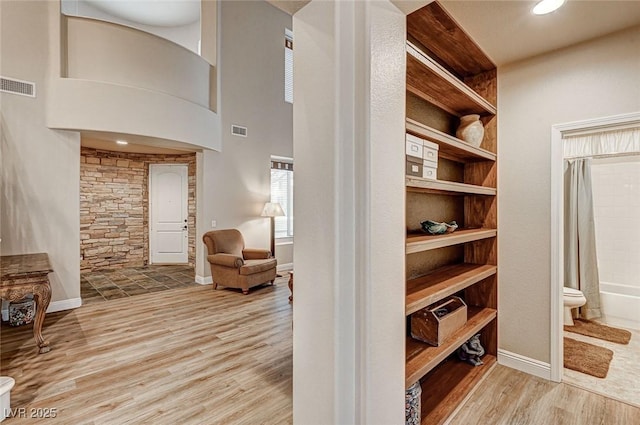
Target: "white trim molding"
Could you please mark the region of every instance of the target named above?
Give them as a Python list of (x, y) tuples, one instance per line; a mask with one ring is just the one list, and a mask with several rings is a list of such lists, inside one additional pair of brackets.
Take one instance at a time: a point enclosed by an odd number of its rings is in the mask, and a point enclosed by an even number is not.
[(49, 313), (67, 310), (74, 309), (82, 306), (82, 298), (72, 298), (70, 299), (62, 300), (58, 301), (54, 301), (50, 303), (45, 313)]
[(293, 269), (293, 263), (286, 263), (282, 264), (278, 264), (277, 267), (277, 271), (280, 272), (292, 271)]
[(550, 380), (561, 383), (563, 372), (563, 297), (562, 293), (564, 274), (563, 223), (564, 211), (563, 160), (563, 151), (562, 140), (563, 136), (571, 134), (597, 132), (636, 125), (640, 124), (640, 112), (634, 112), (619, 115), (553, 125), (551, 129), (551, 156), (550, 160), (551, 172), (551, 215), (550, 238), (551, 282), (550, 289), (551, 293), (550, 354)]
[[(45, 313), (50, 313), (67, 310), (74, 309), (82, 306), (82, 302), (81, 298), (73, 298), (69, 299), (51, 302), (48, 307)], [(3, 300), (1, 312), (2, 321), (9, 321), (9, 315), (8, 310), (9, 302)]]
[(537, 360), (508, 351), (500, 349), (498, 351), (498, 363), (505, 366), (545, 379), (550, 380), (551, 378), (551, 364)]
[(206, 285), (213, 284), (212, 276), (202, 276), (196, 275), (195, 278), (195, 282), (201, 285)]

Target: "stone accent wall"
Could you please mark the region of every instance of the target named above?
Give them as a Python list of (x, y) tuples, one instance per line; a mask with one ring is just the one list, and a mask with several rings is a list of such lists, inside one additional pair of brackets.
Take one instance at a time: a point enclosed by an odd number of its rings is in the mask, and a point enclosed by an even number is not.
[(140, 267), (149, 263), (149, 211), (148, 192), (149, 164), (166, 163), (177, 163), (188, 164), (188, 260), (190, 265), (195, 266), (195, 215), (196, 211), (195, 196), (196, 162), (195, 153), (180, 155), (156, 154), (136, 154), (98, 150), (82, 147), (81, 152), (80, 177), (80, 224), (81, 272), (110, 268), (131, 267)]

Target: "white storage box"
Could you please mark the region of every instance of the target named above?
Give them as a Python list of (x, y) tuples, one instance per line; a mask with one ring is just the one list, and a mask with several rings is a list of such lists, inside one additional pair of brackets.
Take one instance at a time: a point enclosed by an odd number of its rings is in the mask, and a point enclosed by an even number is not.
[(435, 143), (431, 142), (425, 140), (423, 144), (423, 159), (429, 161), (433, 162), (435, 167), (437, 167), (438, 157), (439, 146)]
[[(421, 139), (415, 138), (412, 135), (412, 140), (408, 137), (411, 135), (407, 135), (406, 144), (406, 155), (412, 158), (415, 162), (421, 162), (423, 158), (423, 144), (421, 143)], [(413, 140), (413, 139), (417, 139), (417, 141)]]
[(423, 161), (414, 161), (412, 157), (408, 156), (406, 158), (406, 175), (411, 176), (419, 177), (423, 177)]
[(430, 179), (435, 180), (437, 179), (437, 165), (434, 163), (430, 161), (424, 160), (423, 162), (422, 173), (422, 177), (426, 179)]

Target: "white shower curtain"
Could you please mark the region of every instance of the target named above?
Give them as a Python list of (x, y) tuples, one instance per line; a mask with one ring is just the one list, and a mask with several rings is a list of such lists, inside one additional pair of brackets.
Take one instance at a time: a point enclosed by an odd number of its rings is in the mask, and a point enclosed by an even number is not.
[(565, 224), (564, 228), (565, 252), (565, 275), (564, 286), (578, 289), (583, 292), (587, 301), (585, 306), (580, 309), (580, 317), (587, 319), (601, 317), (600, 304), (600, 295), (596, 248), (591, 178), (591, 158), (585, 158), (565, 160)]

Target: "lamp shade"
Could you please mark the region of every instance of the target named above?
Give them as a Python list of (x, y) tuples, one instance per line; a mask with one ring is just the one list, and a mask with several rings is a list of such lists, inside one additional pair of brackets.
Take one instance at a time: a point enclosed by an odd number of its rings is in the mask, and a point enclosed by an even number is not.
[(276, 203), (269, 202), (267, 203), (266, 203), (262, 211), (261, 216), (271, 217), (284, 216), (285, 216), (285, 214), (280, 204), (276, 202)]

